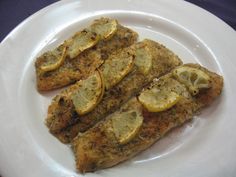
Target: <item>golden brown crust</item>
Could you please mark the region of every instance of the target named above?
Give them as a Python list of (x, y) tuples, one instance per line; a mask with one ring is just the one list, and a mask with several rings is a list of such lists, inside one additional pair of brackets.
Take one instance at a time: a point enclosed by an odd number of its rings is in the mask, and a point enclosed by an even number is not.
[[(197, 96), (191, 97), (182, 97), (180, 101), (176, 105), (169, 109), (165, 111), (157, 113), (149, 113), (146, 109), (142, 108), (142, 114), (144, 118), (143, 124), (137, 136), (128, 143), (124, 145), (120, 145), (117, 141), (113, 134), (109, 131), (110, 123), (109, 115), (106, 120), (97, 124), (96, 126), (90, 129), (84, 133), (75, 138), (72, 144), (76, 159), (76, 165), (78, 170), (82, 172), (94, 171), (99, 169), (113, 166), (123, 161), (128, 159), (142, 151), (152, 145), (156, 141), (162, 137), (168, 132), (174, 128), (181, 125), (191, 119), (192, 119), (194, 114), (203, 108), (210, 104), (218, 97), (222, 90), (223, 85), (223, 81), (222, 77), (214, 73), (207, 70), (199, 65), (188, 64), (188, 66), (199, 68), (209, 74), (211, 78), (211, 88), (199, 93)], [(140, 103), (133, 97), (125, 106), (140, 107)], [(166, 80), (172, 76), (170, 75), (162, 79)]]
[[(143, 40), (145, 41), (136, 44), (129, 49), (125, 50), (133, 50), (134, 47), (141, 47), (148, 46), (150, 50), (153, 57), (153, 64), (152, 68), (149, 73), (150, 74), (145, 75), (140, 72), (134, 67), (130, 74), (129, 74), (119, 83), (115, 87), (111, 89), (106, 91), (103, 98), (96, 108), (92, 111), (86, 115), (82, 116), (77, 116), (77, 120), (76, 125), (73, 125), (74, 119), (71, 122), (72, 118), (67, 116), (67, 118), (64, 115), (58, 114), (58, 99), (54, 99), (54, 100), (50, 106), (48, 113), (47, 122), (50, 122), (50, 124), (46, 123), (51, 132), (63, 142), (68, 143), (73, 139), (78, 132), (83, 132), (94, 125), (99, 121), (109, 114), (113, 112), (117, 109), (131, 97), (139, 92), (143, 87), (151, 82), (155, 77), (159, 77), (182, 63), (180, 59), (172, 52), (166, 48), (162, 45), (150, 40)], [(67, 122), (63, 120), (67, 119)], [(74, 109), (68, 108), (70, 110)], [(59, 98), (60, 96), (56, 97)]]
[(87, 77), (97, 69), (111, 53), (115, 51), (129, 46), (136, 42), (138, 37), (137, 33), (125, 27), (118, 25), (117, 31), (111, 39), (105, 41), (101, 41), (96, 45), (94, 47), (83, 52), (80, 55), (73, 59), (66, 58), (63, 65), (58, 69), (51, 71), (45, 73), (40, 70), (40, 66), (43, 61), (43, 55), (37, 58), (35, 63), (37, 82), (37, 87), (39, 91), (47, 91), (66, 86), (67, 85), (72, 84), (79, 80)]

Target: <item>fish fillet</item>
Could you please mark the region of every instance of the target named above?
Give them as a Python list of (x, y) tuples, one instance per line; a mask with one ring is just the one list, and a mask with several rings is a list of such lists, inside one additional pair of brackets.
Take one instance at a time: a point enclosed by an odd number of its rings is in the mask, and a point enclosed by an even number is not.
[(66, 58), (63, 65), (57, 69), (52, 71), (46, 72), (41, 72), (40, 66), (44, 59), (44, 54), (37, 58), (35, 63), (37, 82), (37, 87), (39, 91), (47, 91), (51, 90), (72, 84), (81, 79), (85, 78), (96, 70), (111, 53), (115, 51), (129, 46), (136, 42), (138, 37), (137, 33), (128, 28), (118, 25), (118, 29), (112, 38), (108, 40), (102, 40), (96, 45), (90, 49), (88, 49), (83, 52), (75, 58), (73, 59)]
[[(177, 66), (182, 64), (181, 60), (172, 52), (162, 45), (156, 42), (149, 40), (145, 40), (136, 44), (121, 52), (127, 52), (127, 50), (131, 53), (137, 48), (143, 47), (147, 46), (152, 56), (152, 67), (148, 74), (146, 75), (143, 74), (134, 66), (133, 70), (122, 80), (114, 87), (109, 90), (105, 91), (104, 97), (98, 105), (89, 113), (83, 116), (79, 116), (76, 112), (74, 107), (72, 101), (66, 97), (67, 93), (72, 89), (73, 91), (73, 86), (68, 89), (54, 98), (52, 103), (49, 107), (48, 112), (48, 116), (46, 120), (46, 124), (48, 127), (51, 133), (64, 143), (69, 143), (79, 132), (83, 132), (93, 126), (99, 121), (109, 114), (113, 112), (117, 109), (131, 97), (139, 93), (143, 87), (150, 83), (154, 78), (159, 77)], [(119, 52), (117, 55), (121, 55)]]
[(74, 152), (76, 159), (76, 167), (82, 173), (110, 167), (115, 165), (132, 157), (151, 146), (154, 143), (175, 127), (183, 125), (184, 123), (193, 118), (194, 114), (198, 112), (203, 108), (211, 104), (215, 98), (219, 96), (222, 90), (223, 84), (223, 78), (215, 73), (209, 71), (197, 64), (186, 64), (188, 66), (200, 69), (208, 74), (210, 78), (211, 87), (208, 89), (201, 92), (197, 96), (192, 96), (183, 84), (174, 79), (171, 74), (167, 74), (154, 83), (155, 84), (166, 87), (179, 92), (182, 96), (179, 102), (171, 108), (165, 111), (157, 113), (151, 113), (142, 107), (135, 97), (131, 99), (118, 110), (119, 111), (133, 109), (139, 109), (142, 113), (144, 120), (140, 129), (136, 137), (124, 145), (119, 144), (113, 132), (110, 131), (111, 127), (111, 122), (110, 115), (103, 121), (100, 122), (95, 126), (84, 133), (78, 135), (72, 142)]

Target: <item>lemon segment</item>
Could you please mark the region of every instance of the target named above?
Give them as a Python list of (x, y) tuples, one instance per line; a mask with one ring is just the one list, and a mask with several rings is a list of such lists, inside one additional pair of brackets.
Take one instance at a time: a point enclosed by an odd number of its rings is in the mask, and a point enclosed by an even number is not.
[(75, 58), (77, 56), (85, 50), (92, 47), (97, 44), (100, 38), (99, 35), (98, 35), (95, 33), (85, 29), (86, 30), (81, 31), (77, 33), (71, 38), (65, 41), (65, 45), (68, 47), (67, 54), (71, 59)]
[(104, 80), (105, 84), (105, 88), (108, 90), (119, 82), (132, 70), (134, 62), (133, 57), (132, 55), (128, 54), (127, 55), (125, 54), (124, 56), (116, 57), (109, 60), (106, 60), (102, 66), (101, 65), (101, 70)]
[(76, 110), (79, 115), (83, 115), (89, 112), (95, 108), (102, 98), (104, 93), (104, 83), (101, 74), (100, 75), (99, 71), (95, 71), (95, 73), (86, 79), (81, 81), (77, 82), (77, 88), (70, 96), (70, 97), (72, 100)]
[(42, 72), (46, 72), (54, 70), (60, 67), (64, 61), (66, 56), (66, 47), (62, 45), (52, 51), (47, 52), (42, 56), (44, 59), (44, 60), (41, 66), (40, 67), (40, 68)]
[(150, 53), (149, 49), (146, 47), (142, 48), (140, 48), (136, 49), (135, 54), (135, 61), (134, 59), (135, 64), (144, 75), (148, 74), (148, 73), (152, 67), (152, 55)]
[(206, 73), (201, 70), (194, 68), (186, 66), (183, 66), (178, 68), (173, 71), (173, 75), (175, 76), (177, 80), (187, 86), (187, 87), (192, 95), (197, 95), (201, 89), (208, 88), (210, 87), (210, 78)]
[(99, 19), (94, 21), (94, 22), (90, 27), (89, 29), (93, 32), (94, 32), (102, 38), (100, 39), (109, 39), (116, 33), (118, 24), (117, 20), (106, 18), (101, 18)]
[(139, 111), (135, 110), (130, 110), (130, 111), (118, 113), (116, 113), (111, 117), (113, 130), (114, 133), (116, 138), (120, 144), (126, 144), (136, 136), (143, 122), (143, 117)]
[(176, 104), (179, 100), (180, 99), (180, 95), (174, 92), (170, 91), (161, 90), (157, 88), (153, 87), (152, 89), (148, 89), (143, 91), (139, 96), (138, 99), (139, 101), (148, 111), (153, 112), (159, 112), (164, 111), (170, 108)]

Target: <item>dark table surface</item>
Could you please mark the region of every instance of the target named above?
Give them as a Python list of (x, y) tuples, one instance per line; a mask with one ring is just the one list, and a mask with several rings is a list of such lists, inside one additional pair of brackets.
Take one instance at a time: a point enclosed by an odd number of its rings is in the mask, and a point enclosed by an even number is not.
[[(22, 21), (37, 11), (48, 5), (53, 3), (57, 1), (58, 0), (0, 0), (0, 25), (1, 23), (0, 32), (0, 41), (2, 41), (7, 34)], [(236, 30), (236, 0), (186, 0), (197, 5), (205, 9), (214, 14), (223, 20)]]

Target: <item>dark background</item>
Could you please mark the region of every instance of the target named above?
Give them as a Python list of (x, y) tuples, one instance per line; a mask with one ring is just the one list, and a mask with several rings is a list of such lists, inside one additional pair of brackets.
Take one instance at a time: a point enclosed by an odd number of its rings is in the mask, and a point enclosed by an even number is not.
[[(4, 37), (22, 21), (37, 11), (48, 5), (57, 1), (58, 0), (0, 0), (0, 41), (2, 41)], [(236, 29), (236, 0), (186, 0), (193, 3), (209, 11), (217, 16), (223, 20), (235, 29)]]

